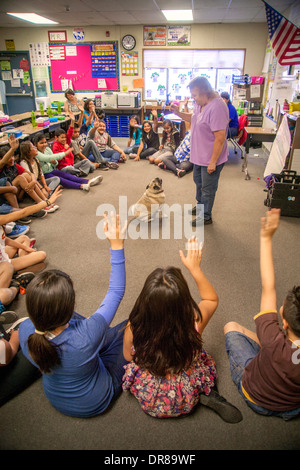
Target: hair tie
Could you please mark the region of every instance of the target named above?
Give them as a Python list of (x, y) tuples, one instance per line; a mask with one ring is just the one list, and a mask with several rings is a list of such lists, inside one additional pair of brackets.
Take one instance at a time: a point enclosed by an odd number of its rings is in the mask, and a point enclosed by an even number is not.
[(43, 336), (44, 335), (48, 332), (43, 332), (36, 329), (35, 328), (35, 333), (36, 333)]

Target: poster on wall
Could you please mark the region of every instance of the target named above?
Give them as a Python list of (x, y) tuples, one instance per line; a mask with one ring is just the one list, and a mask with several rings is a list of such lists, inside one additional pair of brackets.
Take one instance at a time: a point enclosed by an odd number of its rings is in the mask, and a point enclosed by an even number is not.
[(144, 41), (144, 46), (165, 46), (166, 44), (166, 26), (144, 26), (144, 31), (143, 35)]
[(167, 45), (170, 46), (186, 46), (190, 45), (191, 41), (191, 27), (189, 26), (168, 26), (167, 39)]
[(133, 51), (129, 52), (121, 52), (121, 70), (122, 76), (137, 76), (138, 74), (138, 52), (136, 51)]
[(91, 48), (92, 77), (96, 78), (115, 77), (117, 76), (117, 63), (116, 48), (115, 44), (94, 44), (90, 46)]
[(50, 60), (49, 47), (48, 43), (44, 42), (40, 42), (42, 43), (30, 43), (29, 46), (29, 50), (31, 66), (33, 67), (46, 66), (50, 66)]

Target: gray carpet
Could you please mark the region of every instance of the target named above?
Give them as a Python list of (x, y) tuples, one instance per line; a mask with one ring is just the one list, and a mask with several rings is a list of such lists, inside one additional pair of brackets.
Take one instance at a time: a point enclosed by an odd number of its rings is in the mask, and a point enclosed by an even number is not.
[[(246, 181), (241, 170), (241, 159), (230, 148), (230, 160), (222, 172), (213, 212), (214, 224), (205, 227), (204, 251), (202, 268), (215, 287), (220, 297), (219, 307), (203, 335), (205, 348), (216, 360), (219, 378), (218, 385), (220, 393), (240, 409), (244, 420), (238, 424), (226, 424), (211, 410), (200, 407), (191, 416), (181, 419), (158, 420), (144, 414), (135, 398), (128, 394), (122, 394), (109, 410), (102, 415), (91, 419), (80, 419), (64, 416), (54, 409), (44, 397), (41, 379), (1, 408), (1, 449), (100, 450), (233, 450), (298, 449), (300, 441), (299, 419), (287, 423), (275, 417), (266, 418), (256, 414), (244, 403), (231, 379), (224, 343), (223, 325), (232, 319), (254, 330), (253, 316), (259, 311), (260, 299), (259, 255), (259, 235), (260, 217), (265, 214), (263, 172), (267, 158), (261, 150), (251, 150), (249, 161), (250, 181)], [(195, 190), (192, 173), (180, 179), (151, 165), (147, 161), (137, 162), (129, 161), (116, 171), (103, 172), (103, 183), (87, 192), (66, 189), (58, 202), (61, 209), (43, 219), (32, 222), (29, 236), (37, 238), (37, 247), (48, 252), (47, 268), (59, 268), (70, 274), (74, 281), (77, 294), (76, 310), (85, 316), (92, 314), (105, 296), (109, 280), (109, 243), (105, 240), (99, 240), (96, 235), (96, 227), (101, 218), (96, 215), (97, 206), (108, 202), (119, 208), (119, 195), (128, 196), (128, 207), (136, 201), (144, 191), (149, 180), (158, 175), (162, 178), (168, 204), (195, 204)], [(185, 240), (173, 239), (171, 230), (171, 240), (127, 240), (125, 245), (127, 277), (126, 293), (114, 320), (115, 324), (127, 318), (146, 277), (155, 267), (171, 265), (181, 266), (178, 250), (184, 247)], [(282, 217), (281, 225), (274, 239), (274, 252), (279, 308), (288, 289), (299, 282), (299, 219)], [(20, 297), (12, 306), (20, 316), (26, 316), (24, 297)], [(183, 266), (194, 298), (200, 300), (196, 287)], [(127, 139), (115, 139), (125, 148)]]

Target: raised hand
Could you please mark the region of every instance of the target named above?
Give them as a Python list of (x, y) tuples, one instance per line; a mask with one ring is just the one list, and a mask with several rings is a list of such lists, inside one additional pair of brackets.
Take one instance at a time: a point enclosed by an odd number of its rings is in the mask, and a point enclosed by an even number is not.
[(104, 216), (105, 221), (104, 228), (104, 232), (107, 238), (110, 242), (112, 250), (118, 250), (123, 248), (126, 233), (127, 225), (127, 220), (122, 228), (120, 224), (119, 215), (115, 217), (112, 211), (109, 219), (106, 213)]

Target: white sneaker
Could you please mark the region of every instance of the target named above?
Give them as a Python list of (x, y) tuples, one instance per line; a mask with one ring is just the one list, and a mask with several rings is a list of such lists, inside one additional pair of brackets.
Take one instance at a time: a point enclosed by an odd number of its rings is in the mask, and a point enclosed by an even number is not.
[(55, 204), (52, 204), (52, 208), (53, 207), (55, 211), (59, 209), (59, 206)]
[(100, 184), (103, 179), (103, 177), (104, 176), (100, 175), (96, 177), (95, 177), (90, 180), (89, 181), (88, 185), (89, 187), (92, 186)]
[(89, 184), (82, 184), (81, 187), (81, 189), (88, 192), (90, 189), (90, 188)]

